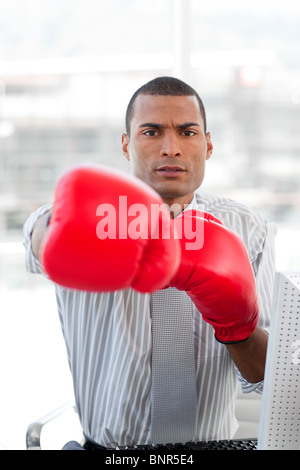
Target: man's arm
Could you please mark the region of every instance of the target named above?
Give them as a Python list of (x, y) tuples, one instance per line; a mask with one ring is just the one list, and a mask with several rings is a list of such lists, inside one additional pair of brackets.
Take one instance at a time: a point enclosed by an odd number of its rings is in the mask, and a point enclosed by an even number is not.
[(246, 341), (235, 344), (227, 344), (226, 346), (235, 364), (242, 375), (249, 383), (258, 383), (264, 379), (265, 364), (268, 340), (268, 333), (260, 327), (258, 325), (254, 331)]
[(258, 323), (259, 315), (259, 309), (254, 275), (245, 245), (239, 236), (226, 228), (223, 224), (210, 214), (193, 211), (185, 211), (173, 221), (176, 228), (188, 224), (190, 228), (196, 219), (203, 225), (203, 245), (201, 249), (191, 250), (186, 242), (185, 232), (180, 239), (181, 245), (181, 261), (179, 269), (170, 283), (170, 287), (174, 287), (180, 290), (185, 290), (192, 300), (205, 321), (213, 326), (216, 339), (220, 342), (227, 345), (244, 341), (252, 335)]
[(32, 251), (35, 257), (40, 261), (40, 250), (43, 239), (47, 231), (48, 224), (48, 220), (51, 212), (50, 210), (46, 212), (43, 215), (38, 218), (34, 225), (31, 237), (31, 241)]
[[(140, 180), (125, 173), (100, 165), (78, 165), (67, 170), (59, 179), (55, 188), (55, 196), (49, 228), (47, 230), (47, 217), (49, 213), (37, 221), (32, 234), (31, 245), (34, 255), (40, 262), (45, 273), (50, 280), (63, 287), (93, 292), (102, 292), (113, 291), (125, 288), (132, 288), (142, 293), (149, 293), (164, 287), (177, 270), (180, 260), (180, 246), (171, 224), (170, 214), (164, 206), (161, 197), (151, 188)], [(147, 215), (153, 205), (160, 208), (154, 228), (146, 216), (134, 224), (128, 218), (127, 208), (138, 203), (144, 206)], [(120, 204), (120, 195), (126, 195), (128, 207), (124, 208)], [(169, 229), (167, 238), (162, 235), (162, 229)], [(158, 230), (152, 238), (152, 233), (156, 226)]]

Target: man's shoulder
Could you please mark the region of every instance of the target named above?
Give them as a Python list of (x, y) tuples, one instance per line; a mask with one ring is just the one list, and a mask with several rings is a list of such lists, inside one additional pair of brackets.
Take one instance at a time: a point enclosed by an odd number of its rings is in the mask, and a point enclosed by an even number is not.
[(224, 197), (209, 193), (203, 192), (195, 193), (197, 205), (199, 205), (199, 209), (211, 214), (221, 221), (225, 226), (239, 235), (244, 241), (248, 249), (252, 260), (256, 255), (256, 250), (262, 250), (267, 234), (268, 229), (266, 220), (262, 217), (260, 213), (244, 204), (227, 197)]
[[(226, 218), (235, 217), (239, 217), (243, 219), (251, 219), (255, 222), (261, 224), (264, 220), (259, 212), (250, 207), (245, 204), (230, 198), (221, 196), (206, 192), (199, 192), (195, 194), (197, 204), (205, 211), (214, 215), (218, 214), (222, 216)], [(222, 217), (220, 219), (222, 222)]]

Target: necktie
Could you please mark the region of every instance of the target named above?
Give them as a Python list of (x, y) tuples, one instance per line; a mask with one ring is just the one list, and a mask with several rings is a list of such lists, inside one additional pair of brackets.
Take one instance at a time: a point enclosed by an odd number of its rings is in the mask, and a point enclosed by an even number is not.
[(174, 287), (153, 293), (151, 297), (152, 335), (152, 396), (151, 419), (151, 435), (153, 444), (184, 443), (194, 439), (195, 433), (196, 409), (196, 389), (194, 345), (192, 314), (192, 302), (185, 292), (178, 291)]

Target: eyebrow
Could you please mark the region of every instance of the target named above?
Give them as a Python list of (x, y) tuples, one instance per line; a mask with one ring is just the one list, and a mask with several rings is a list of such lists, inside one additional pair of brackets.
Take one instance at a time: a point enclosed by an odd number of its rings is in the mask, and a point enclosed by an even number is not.
[[(141, 128), (151, 127), (152, 128), (160, 129), (164, 127), (164, 125), (162, 124), (151, 122), (146, 122), (148, 123), (144, 123), (139, 126)], [(195, 126), (199, 127), (200, 125), (199, 123), (195, 122), (186, 122), (175, 127), (182, 130), (186, 129), (190, 127), (195, 127)]]
[(138, 127), (143, 128), (150, 127), (158, 129), (160, 129), (164, 126), (161, 124), (151, 122), (147, 122), (142, 124)]
[(194, 126), (199, 127), (200, 125), (200, 124), (196, 122), (187, 122), (185, 123), (184, 123), (178, 126), (178, 128), (183, 129), (185, 129), (191, 127), (196, 127)]

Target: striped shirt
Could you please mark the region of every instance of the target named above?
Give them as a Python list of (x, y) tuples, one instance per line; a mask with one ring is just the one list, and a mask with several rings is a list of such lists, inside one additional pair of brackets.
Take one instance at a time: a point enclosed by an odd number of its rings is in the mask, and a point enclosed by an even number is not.
[[(151, 354), (152, 350), (150, 294), (142, 294), (129, 289), (108, 293), (93, 293), (70, 290), (55, 285), (58, 311), (73, 380), (76, 404), (84, 434), (99, 444), (108, 447), (151, 443), (150, 417), (151, 413)], [(225, 346), (215, 340), (213, 328), (203, 319), (191, 301), (195, 347), (197, 390), (197, 408), (195, 440), (230, 439), (239, 427), (234, 414), (237, 385), (239, 378), (244, 392), (256, 391), (261, 394), (263, 383), (253, 384), (247, 383), (236, 368)], [(188, 208), (199, 208), (215, 216), (244, 240), (255, 275), (260, 306), (260, 326), (268, 330), (273, 287), (274, 273), (273, 251), (269, 241), (267, 224), (260, 216), (243, 205), (228, 199), (201, 192), (196, 194)], [(52, 207), (45, 205), (32, 214), (24, 225), (24, 243), (26, 250), (26, 266), (28, 271), (43, 274), (42, 267), (32, 253), (30, 239), (33, 226), (38, 217)], [(166, 301), (161, 306), (164, 312), (169, 289), (165, 291)]]

